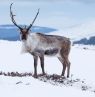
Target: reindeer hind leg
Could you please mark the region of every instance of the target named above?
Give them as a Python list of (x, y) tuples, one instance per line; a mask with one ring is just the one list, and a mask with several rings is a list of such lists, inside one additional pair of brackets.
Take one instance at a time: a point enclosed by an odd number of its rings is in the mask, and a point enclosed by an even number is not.
[(62, 76), (64, 76), (66, 69), (67, 66), (67, 77), (69, 77), (70, 71), (70, 63), (68, 57), (69, 53), (68, 53), (65, 51), (63, 50), (65, 49), (61, 50), (60, 54), (61, 58), (60, 56), (59, 59), (63, 65)]
[[(69, 77), (70, 73), (70, 63), (67, 55), (63, 55), (64, 63), (66, 67), (65, 66), (65, 70), (67, 66), (67, 77)], [(65, 71), (63, 69), (63, 75)]]
[(67, 60), (67, 77), (69, 77), (70, 73), (70, 66), (71, 62), (70, 64), (69, 60)]
[(66, 66), (65, 62), (62, 57), (58, 57), (59, 61), (61, 62), (63, 67), (61, 76), (64, 76), (66, 68)]

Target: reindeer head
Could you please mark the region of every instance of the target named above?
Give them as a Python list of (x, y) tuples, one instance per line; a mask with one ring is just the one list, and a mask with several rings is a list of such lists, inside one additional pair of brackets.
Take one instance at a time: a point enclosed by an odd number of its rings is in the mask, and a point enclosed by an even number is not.
[(18, 25), (17, 24), (14, 18), (14, 16), (17, 16), (15, 15), (14, 15), (12, 11), (12, 8), (13, 2), (10, 6), (10, 16), (12, 21), (14, 25), (18, 27), (20, 31), (20, 34), (21, 40), (26, 40), (29, 33), (30, 28), (32, 27), (39, 13), (39, 8), (38, 11), (34, 19), (31, 24), (27, 27), (25, 26), (26, 27), (22, 27)]

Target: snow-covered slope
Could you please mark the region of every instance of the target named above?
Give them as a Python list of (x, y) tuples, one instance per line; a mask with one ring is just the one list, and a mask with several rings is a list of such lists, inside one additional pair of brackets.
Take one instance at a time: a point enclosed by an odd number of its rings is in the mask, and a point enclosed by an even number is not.
[(80, 24), (69, 27), (63, 30), (67, 33), (68, 33), (68, 35), (76, 39), (76, 40), (84, 38), (88, 38), (92, 36), (95, 36), (95, 21), (90, 21), (92, 20), (85, 22)]
[[(82, 49), (85, 47), (83, 46), (80, 48), (79, 46), (75, 46), (71, 48), (70, 58), (69, 56), (71, 63), (71, 74), (69, 79), (66, 79), (66, 81), (71, 81), (72, 79), (72, 82), (70, 82), (65, 85), (66, 84), (59, 84), (53, 83), (52, 85), (50, 81), (45, 81), (45, 82), (38, 79), (33, 78), (32, 76), (20, 77), (15, 77), (0, 75), (0, 88), (1, 94), (0, 92), (1, 97), (64, 97), (95, 97), (95, 92), (94, 94), (95, 88), (95, 76), (94, 78), (95, 70), (95, 61), (94, 57), (95, 55), (95, 51), (90, 48), (95, 48), (93, 47), (88, 47), (88, 49)], [(12, 42), (0, 40), (0, 71), (7, 73), (8, 72), (17, 72), (22, 73), (29, 72), (33, 73), (34, 68), (33, 65), (33, 59), (31, 55), (27, 53), (26, 54), (22, 54), (21, 51), (21, 43), (20, 41)], [(58, 59), (54, 57), (45, 57), (45, 69), (46, 73), (52, 75), (52, 74), (56, 74), (60, 75), (61, 74), (62, 66)], [(41, 68), (39, 63), (38, 68), (38, 73), (41, 73)], [(87, 89), (84, 91), (83, 91), (83, 87)], [(68, 84), (71, 83), (70, 85)]]
[(71, 27), (64, 28), (56, 31), (55, 32), (51, 32), (50, 34), (54, 34), (58, 35), (65, 36), (71, 39), (72, 42), (74, 42), (74, 44), (80, 44), (91, 45), (95, 45), (95, 21), (87, 21), (89, 22), (85, 22), (81, 24), (71, 26)]

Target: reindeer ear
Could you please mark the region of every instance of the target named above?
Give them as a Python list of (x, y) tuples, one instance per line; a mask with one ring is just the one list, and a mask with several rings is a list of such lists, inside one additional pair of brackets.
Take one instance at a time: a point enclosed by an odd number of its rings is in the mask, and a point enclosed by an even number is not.
[(21, 35), (22, 30), (21, 32), (21, 29), (17, 29), (17, 33), (18, 31)]

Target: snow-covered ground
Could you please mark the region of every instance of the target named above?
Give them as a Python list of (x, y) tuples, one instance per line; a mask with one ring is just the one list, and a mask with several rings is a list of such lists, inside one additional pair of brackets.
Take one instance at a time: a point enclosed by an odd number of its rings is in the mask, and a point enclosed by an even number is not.
[[(66, 81), (71, 81), (69, 80), (75, 81), (70, 84), (71, 85), (65, 84), (50, 84), (53, 83), (49, 81), (45, 81), (45, 82), (38, 79), (33, 78), (32, 76), (20, 77), (15, 77), (0, 75), (0, 97), (64, 97), (95, 97), (95, 76), (94, 78), (95, 70), (95, 60), (94, 58), (95, 54), (94, 47), (89, 46), (88, 45), (88, 49), (85, 49), (86, 47), (82, 45), (83, 46), (75, 45), (77, 46), (72, 46), (70, 56), (69, 58), (71, 62), (71, 71), (70, 78), (65, 80)], [(21, 53), (21, 42), (19, 41), (13, 42), (8, 41), (0, 40), (0, 71), (7, 73), (8, 72), (14, 72), (25, 73), (25, 72), (29, 73), (30, 71), (32, 74), (34, 69), (33, 64), (33, 59), (31, 55), (27, 53), (25, 54)], [(45, 70), (47, 74), (61, 74), (62, 66), (58, 59), (54, 57), (45, 57)], [(38, 73), (41, 73), (41, 68), (39, 63), (38, 66)], [(87, 89), (83, 91), (82, 87), (86, 88)]]
[[(71, 62), (71, 67), (70, 78), (62, 79), (61, 82), (55, 81), (50, 79), (46, 79), (46, 77), (45, 76), (41, 78), (36, 79), (31, 76), (25, 76), (21, 77), (17, 76), (14, 77), (10, 76), (6, 76), (3, 74), (12, 73), (10, 72), (27, 73), (33, 73), (34, 69), (32, 56), (28, 53), (24, 54), (21, 51), (21, 42), (19, 41), (14, 41), (16, 42), (10, 41), (0, 40), (0, 97), (95, 97), (95, 78), (94, 73), (95, 75), (95, 46), (91, 46), (77, 45), (72, 46), (69, 58)], [(85, 37), (88, 38), (92, 36), (95, 36), (95, 11), (94, 13), (95, 5), (94, 0), (58, 0), (59, 1), (65, 1), (63, 2), (52, 2), (57, 0), (50, 0), (49, 1), (51, 2), (43, 2), (44, 0), (41, 2), (27, 2), (29, 1), (33, 1), (33, 0), (1, 0), (0, 5), (0, 13), (1, 11), (0, 20), (0, 24), (10, 24), (12, 23), (9, 15), (9, 5), (14, 1), (14, 12), (17, 16), (16, 15), (16, 20), (18, 24), (24, 24), (29, 25), (30, 21), (32, 21), (38, 8), (42, 9), (41, 10), (38, 18), (35, 23), (35, 25), (45, 27), (55, 28), (58, 29), (54, 32), (48, 33), (46, 34), (52, 34), (65, 36), (70, 38), (72, 40), (70, 41), (78, 40)], [(62, 65), (57, 58), (53, 57), (45, 57), (45, 70), (47, 74), (51, 75), (56, 74), (60, 75), (62, 70)], [(39, 63), (38, 65), (38, 74), (42, 73), (41, 72), (41, 68)], [(11, 35), (9, 29), (7, 28), (10, 34), (6, 35), (6, 36)], [(37, 1), (41, 1), (42, 0), (34, 0)], [(31, 12), (28, 10), (31, 9)]]

